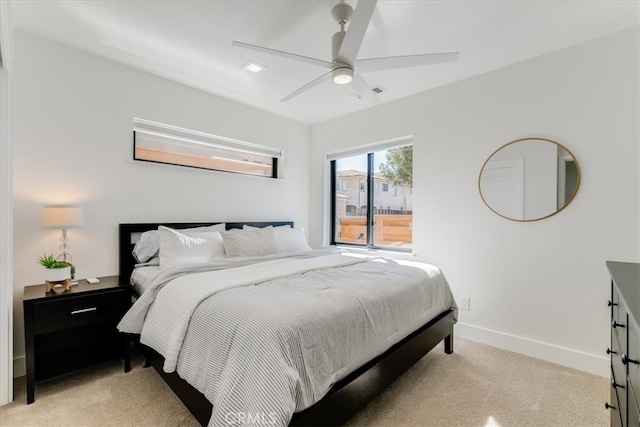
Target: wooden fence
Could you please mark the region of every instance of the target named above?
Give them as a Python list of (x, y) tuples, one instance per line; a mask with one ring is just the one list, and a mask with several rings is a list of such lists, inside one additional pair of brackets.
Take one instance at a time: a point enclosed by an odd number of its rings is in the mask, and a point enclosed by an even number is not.
[[(374, 244), (382, 246), (405, 246), (412, 244), (412, 215), (391, 215), (379, 214), (374, 216)], [(339, 235), (335, 237), (338, 242), (353, 243), (366, 243), (366, 216), (342, 216), (338, 218), (339, 228)]]

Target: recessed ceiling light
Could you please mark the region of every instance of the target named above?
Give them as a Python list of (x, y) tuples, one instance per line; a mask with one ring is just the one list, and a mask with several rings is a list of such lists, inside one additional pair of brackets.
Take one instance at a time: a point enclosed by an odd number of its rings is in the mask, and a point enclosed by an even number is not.
[(242, 68), (254, 73), (258, 73), (264, 69), (268, 68), (264, 66), (253, 61), (250, 61), (245, 64), (244, 64)]

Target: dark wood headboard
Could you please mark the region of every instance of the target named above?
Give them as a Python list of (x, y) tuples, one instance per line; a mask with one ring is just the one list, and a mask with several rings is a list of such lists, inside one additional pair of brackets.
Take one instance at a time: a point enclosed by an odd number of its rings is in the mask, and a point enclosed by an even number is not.
[[(223, 221), (217, 222), (179, 223), (129, 223), (119, 224), (119, 273), (121, 280), (128, 280), (135, 265), (136, 261), (132, 254), (135, 244), (141, 233), (146, 231), (155, 230), (161, 225), (176, 229), (190, 228), (208, 226), (222, 223)], [(226, 230), (242, 228), (245, 225), (257, 227), (290, 225), (292, 228), (294, 224), (292, 221), (274, 221), (269, 222), (226, 222)]]

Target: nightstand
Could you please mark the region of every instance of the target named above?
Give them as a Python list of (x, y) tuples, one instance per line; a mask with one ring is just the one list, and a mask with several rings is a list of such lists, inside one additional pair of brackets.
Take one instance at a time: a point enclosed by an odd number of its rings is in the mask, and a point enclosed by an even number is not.
[(121, 283), (118, 276), (101, 277), (98, 284), (89, 284), (82, 278), (69, 291), (55, 290), (45, 293), (45, 285), (28, 286), (24, 288), (24, 313), (27, 381), (27, 404), (33, 403), (35, 399), (35, 382), (119, 357), (125, 357), (125, 369), (129, 363), (128, 341), (117, 330), (116, 325), (131, 305), (131, 286)]

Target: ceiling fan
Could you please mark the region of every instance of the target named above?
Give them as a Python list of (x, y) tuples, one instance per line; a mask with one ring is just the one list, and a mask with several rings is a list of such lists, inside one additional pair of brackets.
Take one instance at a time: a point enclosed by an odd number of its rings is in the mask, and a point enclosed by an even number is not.
[[(377, 0), (358, 0), (355, 11), (346, 1), (342, 0), (331, 9), (331, 14), (340, 26), (340, 30), (332, 36), (332, 62), (236, 41), (231, 45), (316, 65), (331, 70), (284, 97), (280, 102), (285, 102), (326, 81), (332, 81), (336, 84), (348, 84), (363, 98), (372, 103), (379, 103), (378, 99), (360, 73), (451, 62), (457, 60), (459, 52), (452, 52), (363, 59), (356, 59), (373, 13)], [(348, 23), (348, 30), (344, 29)]]

